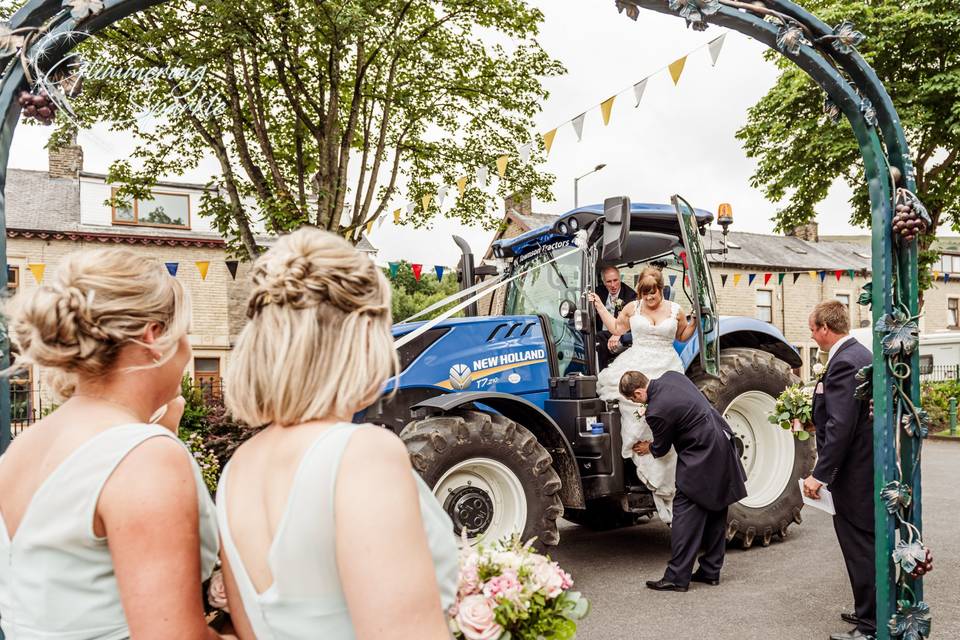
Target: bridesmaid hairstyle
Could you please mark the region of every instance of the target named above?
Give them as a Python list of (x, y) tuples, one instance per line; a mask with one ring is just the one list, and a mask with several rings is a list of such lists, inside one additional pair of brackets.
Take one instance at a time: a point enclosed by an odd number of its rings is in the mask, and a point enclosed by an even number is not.
[(44, 284), (32, 291), (22, 292), (8, 302), (10, 313), (10, 338), (20, 353), (15, 364), (2, 373), (7, 375), (34, 364), (51, 369), (50, 383), (61, 398), (72, 396), (76, 375), (96, 377), (109, 375), (123, 346), (129, 344), (142, 344), (139, 339), (150, 325), (158, 324), (163, 332), (151, 346), (162, 354), (155, 366), (163, 365), (176, 352), (178, 341), (188, 331), (191, 313), (187, 292), (160, 262), (149, 260), (129, 249), (109, 248), (68, 254)]
[(254, 263), (252, 270), (253, 289), (246, 308), (249, 321), (238, 338), (226, 378), (226, 406), (235, 417), (252, 426), (272, 424), (287, 426), (321, 418), (348, 420), (359, 410), (371, 404), (382, 392), (385, 381), (398, 371), (398, 360), (391, 333), (391, 297), (389, 284), (373, 262), (336, 234), (306, 227), (283, 237)]
[(661, 270), (653, 266), (649, 266), (643, 269), (639, 277), (637, 291), (641, 296), (654, 292), (659, 292), (662, 294), (664, 286), (663, 281), (663, 275)]

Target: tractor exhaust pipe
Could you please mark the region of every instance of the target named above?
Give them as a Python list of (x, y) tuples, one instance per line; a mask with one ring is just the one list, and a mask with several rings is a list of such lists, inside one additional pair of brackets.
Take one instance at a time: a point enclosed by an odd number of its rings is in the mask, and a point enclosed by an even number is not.
[[(461, 291), (467, 289), (473, 286), (475, 277), (474, 258), (472, 251), (469, 245), (462, 237), (454, 235), (453, 240), (461, 250), (462, 254), (458, 276)], [(476, 302), (471, 302), (464, 310), (465, 316), (472, 317), (478, 315), (478, 308)]]

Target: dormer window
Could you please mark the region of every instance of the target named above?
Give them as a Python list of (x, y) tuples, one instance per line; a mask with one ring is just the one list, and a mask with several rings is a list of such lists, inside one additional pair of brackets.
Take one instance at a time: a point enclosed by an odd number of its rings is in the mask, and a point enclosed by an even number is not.
[[(190, 198), (188, 194), (153, 191), (149, 199), (134, 199), (131, 206), (113, 206), (112, 221), (114, 225), (126, 225), (171, 228), (190, 229)], [(116, 187), (112, 191), (114, 201), (116, 196)]]

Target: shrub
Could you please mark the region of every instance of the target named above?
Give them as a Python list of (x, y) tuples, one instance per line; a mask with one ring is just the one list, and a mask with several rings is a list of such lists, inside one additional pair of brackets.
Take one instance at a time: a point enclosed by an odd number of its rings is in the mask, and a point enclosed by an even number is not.
[(929, 415), (930, 421), (930, 432), (935, 433), (949, 428), (949, 400), (953, 397), (960, 399), (960, 380), (947, 380), (942, 382), (926, 383), (922, 385), (922, 405)]

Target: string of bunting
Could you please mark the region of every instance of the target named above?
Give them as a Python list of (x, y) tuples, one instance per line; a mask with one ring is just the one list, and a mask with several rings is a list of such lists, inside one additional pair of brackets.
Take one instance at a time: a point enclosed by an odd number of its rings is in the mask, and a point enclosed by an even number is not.
[[(421, 263), (410, 263), (410, 267), (416, 281), (420, 281), (423, 275), (425, 265)], [(396, 278), (399, 272), (400, 262), (388, 262), (391, 278)], [(438, 281), (442, 280), (445, 270), (449, 268), (441, 265), (435, 265), (433, 268), (435, 274)]]
[[(538, 134), (542, 140), (548, 157), (553, 147), (558, 131), (567, 124), (571, 125), (578, 141), (582, 140), (584, 124), (588, 113), (599, 110), (603, 126), (609, 125), (616, 99), (624, 94), (632, 94), (635, 108), (639, 106), (645, 92), (648, 80), (664, 71), (668, 71), (674, 85), (678, 84), (689, 56), (704, 48), (708, 49), (712, 66), (716, 66), (727, 34), (723, 34), (694, 48), (682, 56), (628, 86), (574, 117), (568, 119), (549, 130)], [(419, 203), (411, 201), (391, 209), (394, 225), (402, 224), (404, 211), (409, 217), (421, 203), (424, 212), (428, 211), (431, 203), (436, 203), (438, 208), (442, 207), (447, 195), (455, 188), (459, 197), (463, 197), (471, 176), (465, 175), (457, 179), (454, 184), (441, 186), (436, 193), (423, 195)], [(534, 142), (526, 142), (514, 153), (505, 153), (497, 157), (493, 167), (501, 180), (505, 177), (509, 164), (516, 158), (522, 163), (528, 161)], [(375, 222), (378, 229), (389, 218), (385, 212), (353, 231), (356, 238), (364, 228), (367, 234), (371, 235)], [(485, 185), (490, 175), (490, 167), (479, 167), (472, 183), (478, 187)]]
[[(42, 284), (44, 278), (47, 264), (43, 263), (30, 263), (26, 266), (32, 274), (37, 284)], [(206, 281), (212, 261), (193, 261), (196, 267), (200, 276), (201, 280)], [(232, 279), (235, 281), (240, 261), (235, 260), (226, 260), (224, 263)], [(180, 262), (165, 262), (164, 264), (168, 272), (171, 276), (176, 277), (180, 271)]]
[[(806, 275), (813, 281), (819, 280), (822, 284), (829, 275), (833, 275), (838, 283), (846, 275), (852, 282), (855, 278), (858, 270), (852, 269), (841, 269), (839, 270), (815, 270), (751, 273), (747, 273), (747, 286), (752, 286), (755, 280), (761, 277), (763, 286), (768, 285), (773, 277), (777, 277), (776, 284), (782, 286), (787, 275), (792, 275), (792, 284), (796, 284), (801, 276)], [(732, 274), (732, 286), (738, 286), (744, 274), (736, 272)], [(720, 274), (721, 286), (726, 287), (730, 274)]]

